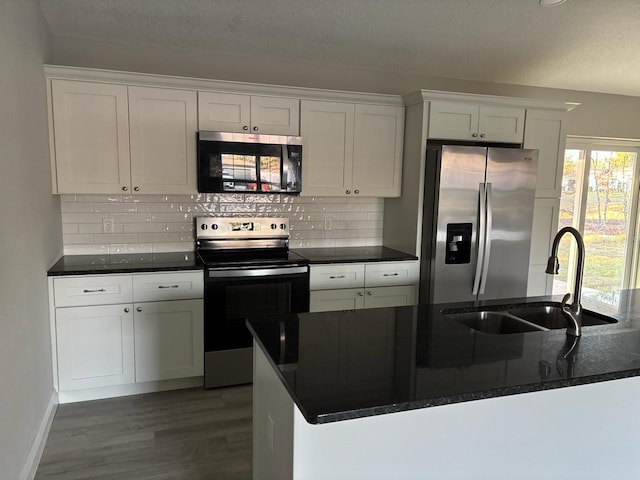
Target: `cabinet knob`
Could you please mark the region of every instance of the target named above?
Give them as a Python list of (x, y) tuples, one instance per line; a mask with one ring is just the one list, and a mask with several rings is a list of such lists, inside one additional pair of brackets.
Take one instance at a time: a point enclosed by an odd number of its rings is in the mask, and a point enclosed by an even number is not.
[(485, 134), (481, 134), (480, 136), (481, 138), (485, 138)]
[(122, 186), (122, 191), (126, 191), (124, 192), (128, 191), (128, 187), (126, 186)]
[(142, 312), (142, 308), (141, 307), (137, 307), (136, 310), (138, 312)]
[(371, 291), (367, 291), (367, 295), (370, 296), (374, 295), (373, 294)]
[(127, 313), (131, 312), (130, 311), (130, 309), (128, 308), (124, 308), (124, 312)]
[(354, 192), (355, 194), (359, 194), (359, 190), (357, 188)]
[(138, 192), (140, 189), (140, 187), (139, 186), (135, 186), (134, 189), (134, 191)]
[(244, 131), (246, 131), (250, 128), (246, 125), (242, 127)]
[(253, 131), (258, 131), (258, 126), (254, 126), (253, 129)]
[(351, 190), (346, 190), (346, 194), (351, 194)]
[(364, 296), (364, 293), (362, 292), (358, 292), (358, 296)]
[(477, 138), (478, 134), (477, 133), (473, 133), (472, 136), (473, 138)]

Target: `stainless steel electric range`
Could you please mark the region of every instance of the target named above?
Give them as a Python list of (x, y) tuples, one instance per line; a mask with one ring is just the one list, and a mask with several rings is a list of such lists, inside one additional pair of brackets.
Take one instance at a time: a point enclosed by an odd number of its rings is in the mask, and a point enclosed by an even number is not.
[(205, 388), (218, 387), (252, 382), (252, 339), (245, 325), (247, 317), (304, 312), (309, 310), (309, 269), (307, 260), (289, 250), (289, 222), (287, 218), (229, 217), (201, 217), (196, 219), (196, 251), (205, 268), (204, 297), (204, 312)]

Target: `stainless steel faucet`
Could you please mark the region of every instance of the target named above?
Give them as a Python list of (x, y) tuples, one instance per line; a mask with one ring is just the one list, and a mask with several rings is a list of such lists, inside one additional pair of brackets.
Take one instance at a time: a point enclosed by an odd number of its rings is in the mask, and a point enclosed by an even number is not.
[(574, 284), (573, 301), (570, 305), (567, 303), (571, 295), (569, 292), (563, 297), (562, 304), (562, 312), (568, 322), (567, 335), (578, 337), (581, 336), (582, 322), (582, 307), (580, 302), (583, 276), (583, 271), (585, 252), (584, 241), (579, 231), (572, 227), (565, 227), (560, 229), (554, 238), (550, 258), (549, 256), (546, 272), (548, 274), (558, 274), (559, 266), (557, 255), (558, 246), (561, 239), (565, 233), (571, 233), (576, 241), (578, 249), (578, 258), (576, 268)]

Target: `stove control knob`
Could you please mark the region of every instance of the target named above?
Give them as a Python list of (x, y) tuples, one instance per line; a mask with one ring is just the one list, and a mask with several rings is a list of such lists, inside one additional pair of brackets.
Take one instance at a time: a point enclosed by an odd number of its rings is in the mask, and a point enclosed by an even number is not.
[(277, 224), (273, 223), (270, 226), (271, 229), (273, 230), (277, 229)]
[(281, 225), (280, 223), (280, 229), (285, 230), (286, 230), (287, 227), (286, 224), (282, 223)]
[(216, 224), (212, 224), (211, 226), (212, 230), (216, 230), (220, 227)]
[(207, 230), (208, 226), (207, 224), (202, 224), (201, 227), (202, 230)]

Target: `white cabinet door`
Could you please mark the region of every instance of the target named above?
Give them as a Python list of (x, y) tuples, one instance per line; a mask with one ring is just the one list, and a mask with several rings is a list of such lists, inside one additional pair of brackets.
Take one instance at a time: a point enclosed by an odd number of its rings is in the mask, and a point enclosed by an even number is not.
[(59, 385), (60, 391), (67, 391), (132, 383), (135, 381), (134, 367), (133, 310), (131, 303), (118, 305), (60, 308), (56, 309), (56, 326)]
[(408, 285), (388, 287), (365, 288), (365, 295), (364, 308), (392, 307), (399, 306), (416, 305), (416, 296), (417, 285)]
[(203, 300), (181, 300), (176, 301), (141, 303), (135, 303), (134, 333), (135, 343), (135, 382), (141, 382), (198, 376), (203, 374)]
[(264, 97), (239, 94), (211, 92), (202, 92), (198, 93), (198, 122), (199, 130), (281, 135), (298, 136), (300, 132), (300, 106), (299, 99), (279, 97)]
[(535, 200), (532, 233), (527, 290), (527, 296), (548, 295), (552, 294), (554, 276), (545, 273), (547, 262), (550, 252), (553, 239), (558, 229), (560, 199), (550, 199), (543, 198)]
[(248, 133), (250, 126), (250, 96), (239, 94), (220, 93), (212, 92), (198, 92), (198, 124), (199, 130), (209, 131), (240, 132)]
[(301, 195), (318, 196), (344, 196), (351, 190), (352, 174), (355, 108), (353, 104), (334, 102), (312, 101), (301, 101), (301, 134), (303, 141), (303, 153), (304, 163), (302, 171), (303, 176)]
[(524, 133), (525, 109), (520, 107), (505, 107), (481, 106), (479, 110), (478, 131), (478, 136), (481, 141), (503, 142), (510, 143), (522, 143)]
[(520, 107), (480, 105), (452, 102), (431, 101), (430, 105), (428, 138), (441, 139), (514, 143), (523, 143), (525, 109)]
[(536, 188), (536, 197), (542, 197), (559, 198), (561, 194), (563, 165), (566, 136), (564, 132), (563, 122), (565, 117), (565, 113), (545, 110), (528, 109), (526, 115), (526, 121), (524, 137), (524, 148), (538, 149), (539, 153), (537, 183)]
[(352, 175), (353, 194), (364, 196), (387, 197), (400, 197), (404, 125), (404, 108), (399, 106), (361, 105), (356, 105), (355, 112), (354, 155)]
[(196, 92), (192, 91), (145, 87), (128, 87), (131, 164), (131, 182), (134, 193), (153, 194), (157, 193), (172, 194), (189, 194), (197, 192), (196, 132), (197, 128), (197, 103)]
[(61, 80), (52, 80), (51, 84), (56, 171), (51, 173), (57, 176), (57, 193), (122, 193), (123, 189), (129, 190), (130, 183), (129, 130), (127, 96), (127, 86), (120, 85)]
[(477, 140), (479, 109), (478, 105), (450, 102), (430, 101), (429, 118), (428, 137), (436, 139), (469, 140)]
[(328, 311), (351, 310), (364, 308), (364, 289), (360, 288), (354, 288), (350, 289), (324, 290), (310, 291), (310, 312), (323, 312)]
[(256, 133), (265, 134), (295, 136), (299, 136), (300, 132), (300, 100), (293, 98), (271, 97), (251, 96), (251, 131)]

